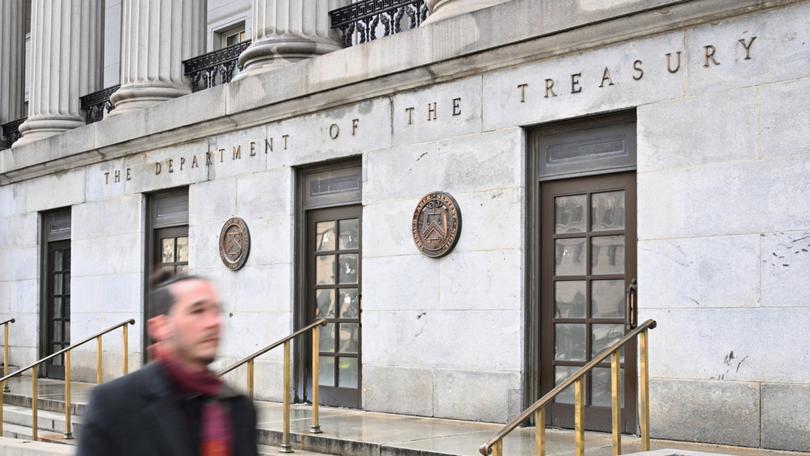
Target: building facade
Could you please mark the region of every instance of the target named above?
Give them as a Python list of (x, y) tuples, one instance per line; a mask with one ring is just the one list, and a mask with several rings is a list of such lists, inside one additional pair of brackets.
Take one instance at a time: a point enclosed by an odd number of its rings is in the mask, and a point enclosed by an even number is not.
[[(350, 2), (255, 0), (245, 8), (226, 2), (120, 0), (120, 86), (109, 99), (114, 108), (100, 121), (83, 125), (76, 86), (101, 90), (107, 65), (88, 51), (108, 48), (88, 33), (69, 43), (41, 30), (43, 17), (61, 17), (65, 35), (76, 28), (52, 2), (34, 0), (31, 17), (32, 80), (22, 138), (0, 154), (0, 318), (13, 317), (11, 363), (22, 366), (114, 323), (135, 318), (129, 361), (133, 370), (144, 362), (144, 318), (149, 275), (159, 267), (212, 277), (224, 301), (226, 334), (218, 364), (226, 365), (321, 317), (330, 322), (322, 331), (320, 384), (324, 403), (373, 411), (497, 422), (507, 421), (624, 333), (627, 320), (655, 319), (659, 326), (651, 333), (652, 437), (810, 452), (810, 373), (805, 328), (810, 322), (807, 282), (810, 265), (810, 136), (810, 2), (786, 0), (443, 1), (405, 2), (388, 17), (356, 15), (350, 29), (331, 29), (328, 13)], [(231, 81), (193, 92), (181, 61), (242, 41), (230, 18), (239, 16), (251, 41), (238, 56), (243, 69)], [(605, 367), (588, 378), (587, 428), (609, 429), (609, 370)], [(275, 401), (282, 396), (280, 352), (257, 360), (256, 397)], [(624, 353), (625, 431), (636, 431), (636, 354), (633, 346)], [(305, 346), (295, 347), (295, 398), (306, 402), (311, 381)], [(73, 355), (73, 379), (95, 379), (94, 348)], [(99, 71), (73, 69), (78, 60), (48, 74), (48, 54), (58, 47)], [(105, 377), (120, 373), (122, 343), (113, 337), (104, 343)], [(560, 397), (549, 412), (548, 425), (571, 427), (571, 394)], [(97, 30), (103, 30), (102, 11), (77, 0), (60, 3), (82, 11)], [(375, 40), (368, 30), (411, 21), (418, 27)], [(5, 33), (17, 13), (8, 1), (0, 12)], [(22, 111), (3, 100), (4, 123)], [(3, 95), (21, 85), (3, 72)], [(58, 361), (44, 370), (51, 378), (65, 375)], [(146, 7), (160, 7), (161, 14), (143, 15)]]

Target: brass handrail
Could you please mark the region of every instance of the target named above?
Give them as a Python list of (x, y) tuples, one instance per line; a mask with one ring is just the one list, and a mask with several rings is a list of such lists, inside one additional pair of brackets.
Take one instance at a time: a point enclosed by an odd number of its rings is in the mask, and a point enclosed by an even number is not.
[[(0, 323), (4, 328), (4, 342), (3, 347), (4, 359), (3, 374), (4, 376), (9, 374), (9, 324), (15, 323), (15, 318), (10, 318)], [(7, 384), (4, 384), (2, 388), (3, 392), (11, 392)], [(0, 414), (0, 420), (2, 417)], [(2, 413), (1, 409), (0, 413)]]
[(322, 433), (319, 423), (319, 359), (320, 355), (319, 340), (320, 326), (326, 325), (327, 321), (322, 318), (312, 323), (236, 362), (220, 371), (217, 375), (222, 376), (247, 363), (247, 384), (248, 396), (252, 401), (254, 394), (254, 371), (255, 359), (277, 347), (283, 345), (284, 354), (283, 369), (283, 435), (281, 449), (281, 453), (292, 453), (290, 442), (290, 426), (291, 404), (290, 387), (291, 375), (290, 341), (312, 330), (312, 420), (310, 432), (314, 434)]
[(503, 456), (503, 439), (520, 424), (534, 415), (536, 427), (535, 454), (541, 456), (545, 455), (545, 407), (563, 391), (572, 385), (575, 385), (575, 432), (576, 456), (584, 456), (584, 376), (608, 357), (611, 356), (611, 387), (612, 411), (613, 455), (621, 454), (621, 426), (619, 396), (619, 385), (620, 349), (635, 337), (639, 337), (640, 374), (641, 416), (640, 425), (641, 429), (642, 451), (649, 451), (649, 385), (648, 362), (648, 331), (655, 328), (657, 324), (655, 320), (650, 319), (627, 333), (620, 339), (604, 350), (560, 384), (556, 386), (502, 428), (498, 433), (479, 448), (479, 452), (483, 455)]
[[(39, 365), (63, 354), (65, 355), (64, 361), (65, 407), (66, 430), (64, 436), (67, 440), (73, 438), (72, 434), (71, 393), (71, 351), (76, 348), (94, 339), (97, 339), (97, 384), (101, 384), (103, 380), (102, 363), (102, 336), (119, 328), (123, 328), (123, 375), (128, 373), (128, 325), (135, 325), (135, 320), (131, 319), (108, 328), (32, 363), (10, 374), (6, 374), (0, 379), (0, 383), (4, 386), (8, 380), (30, 369), (32, 380), (32, 441), (38, 440), (38, 371)], [(0, 392), (0, 435), (3, 435), (3, 392)]]

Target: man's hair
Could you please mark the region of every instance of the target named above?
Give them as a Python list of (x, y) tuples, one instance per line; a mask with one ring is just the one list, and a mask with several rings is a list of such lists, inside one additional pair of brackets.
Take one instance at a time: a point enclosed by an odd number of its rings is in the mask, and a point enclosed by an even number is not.
[(205, 278), (198, 276), (183, 273), (175, 275), (168, 271), (162, 270), (155, 273), (151, 278), (150, 282), (152, 286), (152, 290), (149, 295), (148, 306), (148, 311), (149, 318), (168, 314), (171, 308), (176, 303), (176, 298), (170, 289), (173, 284), (189, 280), (199, 280), (208, 281)]

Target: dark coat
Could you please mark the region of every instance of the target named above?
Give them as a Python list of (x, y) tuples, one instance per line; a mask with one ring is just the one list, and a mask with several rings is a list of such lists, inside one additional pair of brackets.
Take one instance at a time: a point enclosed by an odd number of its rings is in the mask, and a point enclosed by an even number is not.
[[(163, 368), (153, 362), (131, 374), (94, 388), (90, 400), (78, 431), (79, 437), (77, 456), (199, 456), (199, 430), (189, 422), (187, 409), (193, 400), (183, 399), (174, 391)], [(232, 423), (232, 456), (257, 456), (256, 413), (251, 400), (226, 387), (221, 395), (223, 403), (228, 407)]]

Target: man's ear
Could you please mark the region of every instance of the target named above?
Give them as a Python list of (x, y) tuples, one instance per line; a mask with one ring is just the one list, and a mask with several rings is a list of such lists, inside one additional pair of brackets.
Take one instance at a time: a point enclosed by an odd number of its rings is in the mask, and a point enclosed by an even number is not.
[(152, 339), (158, 342), (161, 342), (167, 339), (169, 335), (168, 320), (166, 315), (158, 315), (149, 319), (147, 323), (147, 327), (149, 335)]

